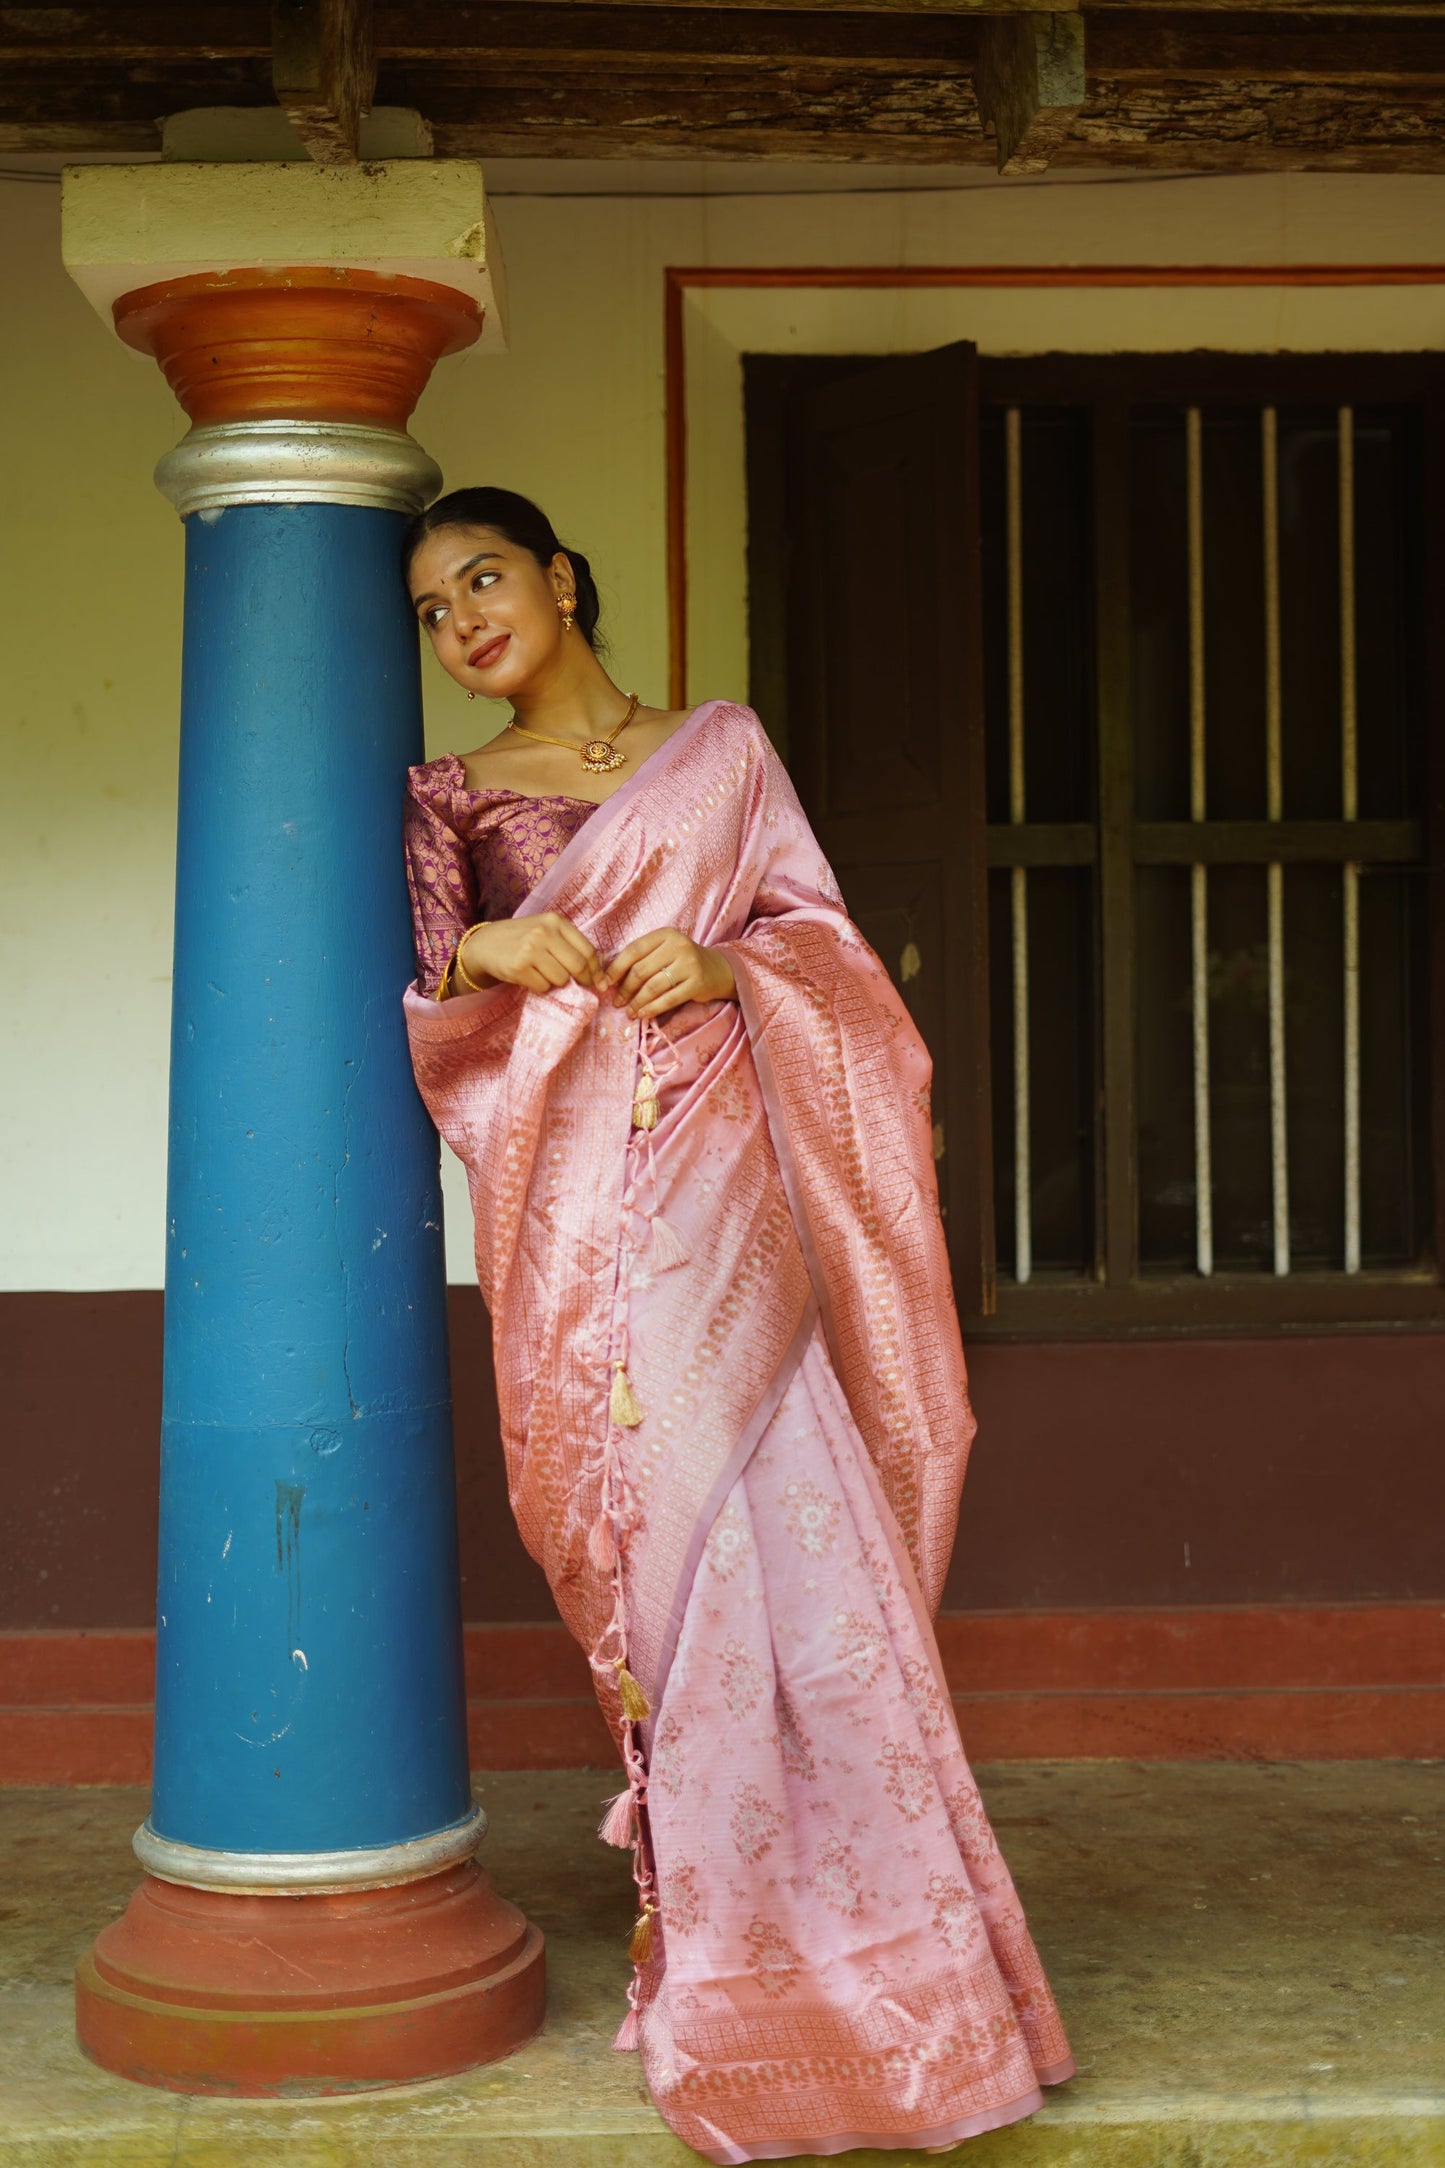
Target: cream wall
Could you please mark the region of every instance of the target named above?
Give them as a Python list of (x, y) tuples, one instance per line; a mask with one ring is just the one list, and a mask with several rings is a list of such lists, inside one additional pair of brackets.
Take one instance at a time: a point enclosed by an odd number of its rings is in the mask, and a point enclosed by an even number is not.
[[(0, 725), (3, 1212), (0, 1287), (100, 1290), (160, 1284), (181, 583), (181, 529), (150, 483), (150, 468), (184, 425), (156, 370), (109, 339), (59, 267), (58, 187), (0, 181), (0, 465), (6, 496), (0, 539)], [(413, 425), (452, 483), (487, 479), (534, 494), (598, 569), (618, 680), (657, 700), (666, 693), (662, 284), (666, 265), (1333, 262), (1394, 264), (1445, 260), (1445, 181), (1430, 178), (1310, 176), (782, 195), (727, 193), (728, 175), (696, 168), (680, 194), (566, 196), (591, 170), (501, 168), (498, 215), (511, 295), (511, 352), (442, 365)], [(1445, 286), (1346, 289), (890, 294), (711, 291), (687, 304), (692, 694), (746, 690), (740, 355), (746, 351), (891, 351), (972, 336), (986, 350), (1445, 346)], [(475, 742), (487, 727), (432, 668), (427, 673), (429, 750)], [(449, 1177), (449, 1243), (454, 1278), (471, 1276), (465, 1202)]]

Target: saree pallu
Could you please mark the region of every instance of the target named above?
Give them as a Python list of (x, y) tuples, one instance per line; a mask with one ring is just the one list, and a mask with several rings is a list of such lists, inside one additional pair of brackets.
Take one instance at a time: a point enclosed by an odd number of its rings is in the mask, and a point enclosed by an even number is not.
[(575, 982), (541, 996), (505, 985), (438, 1003), (408, 992), (407, 1017), (418, 1084), (440, 1130), (469, 1169), (479, 1282), (491, 1313), (504, 1453), (518, 1527), (590, 1663), (630, 1781), (607, 1833), (632, 1844), (643, 1915), (622, 2043), (639, 2045), (653, 2098), (674, 2131), (721, 2163), (866, 2146), (945, 2144), (1026, 2114), (1073, 2068), (1056, 2010), (964, 1757), (932, 1634), (974, 1425), (938, 1207), (926, 1050), (883, 965), (851, 922), (783, 766), (750, 709), (710, 702), (692, 715), (577, 832), (519, 908), (564, 913), (604, 955), (663, 925), (728, 953), (739, 995), (640, 1022)]

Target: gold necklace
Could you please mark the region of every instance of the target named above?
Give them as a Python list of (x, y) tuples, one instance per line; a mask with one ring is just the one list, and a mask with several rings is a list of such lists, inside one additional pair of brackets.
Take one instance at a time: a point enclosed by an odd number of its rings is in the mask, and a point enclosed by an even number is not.
[(576, 742), (527, 729), (512, 719), (507, 726), (521, 735), (578, 751), (584, 768), (590, 773), (605, 773), (624, 765), (628, 756), (616, 748), (613, 741), (633, 718), (639, 705), (639, 695), (635, 692), (630, 698), (628, 708), (617, 725), (606, 736), (594, 738), (578, 746)]

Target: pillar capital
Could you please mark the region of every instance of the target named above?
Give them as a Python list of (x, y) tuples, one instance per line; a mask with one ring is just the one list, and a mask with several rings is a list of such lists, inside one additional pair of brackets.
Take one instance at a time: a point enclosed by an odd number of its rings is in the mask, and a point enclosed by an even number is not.
[(317, 265), (279, 269), (225, 270), (147, 284), (119, 296), (113, 306), (115, 328), (124, 342), (155, 357), (192, 424), (201, 427), (276, 419), (342, 423), (402, 431), (438, 359), (478, 341), (484, 315), (474, 295), (449, 285), (349, 266)]
[(62, 253), (67, 270), (108, 325), (116, 323), (116, 304), (146, 289), (213, 280), (230, 289), (240, 273), (259, 286), (325, 271), (335, 287), (378, 280), (402, 297), (412, 281), (427, 289), (444, 289), (468, 307), (480, 352), (505, 350), (505, 304), (500, 255), (480, 167), (475, 161), (408, 158), (340, 168), (281, 162), (247, 164), (171, 162), (67, 168), (62, 181)]
[(290, 163), (133, 165), (68, 169), (63, 185), (63, 254), (71, 276), (124, 343), (156, 359), (193, 426), (185, 441), (159, 463), (157, 482), (182, 515), (247, 503), (333, 503), (414, 513), (440, 486), (438, 469), (407, 433), (407, 423), (438, 359), (471, 348), (497, 351), (505, 345), (500, 262), (480, 168), (474, 162), (403, 159), (340, 169)]

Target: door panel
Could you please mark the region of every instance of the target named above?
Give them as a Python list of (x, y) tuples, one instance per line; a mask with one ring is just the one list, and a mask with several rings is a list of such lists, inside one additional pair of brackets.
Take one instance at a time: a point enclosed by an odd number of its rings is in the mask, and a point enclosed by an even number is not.
[(788, 703), (792, 772), (851, 912), (900, 987), (934, 1058), (934, 1122), (940, 1181), (960, 1311), (985, 1314), (994, 1308), (992, 1187), (986, 1026), (988, 994), (978, 499), (977, 360), (973, 347), (961, 345), (877, 362), (829, 382), (800, 385), (786, 412), (789, 573)]

